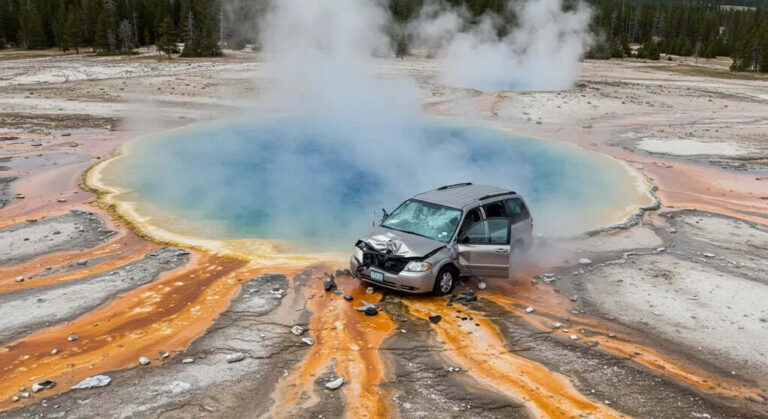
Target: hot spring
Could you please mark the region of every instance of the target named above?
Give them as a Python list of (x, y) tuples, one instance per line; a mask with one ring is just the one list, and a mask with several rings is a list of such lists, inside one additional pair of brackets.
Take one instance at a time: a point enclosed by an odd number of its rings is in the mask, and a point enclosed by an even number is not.
[(101, 172), (103, 183), (121, 189), (117, 199), (131, 204), (144, 219), (171, 232), (212, 239), (272, 239), (293, 243), (298, 249), (332, 251), (348, 249), (359, 236), (367, 232), (383, 207), (390, 211), (411, 195), (447, 184), (470, 182), (494, 185), (515, 190), (525, 197), (534, 216), (536, 232), (561, 237), (619, 222), (638, 206), (649, 203), (641, 180), (618, 161), (568, 145), (510, 135), (495, 130), (473, 126), (455, 126), (429, 120), (395, 127), (335, 121), (291, 119), (256, 122), (233, 122), (195, 127), (133, 142), (122, 157), (111, 161)]

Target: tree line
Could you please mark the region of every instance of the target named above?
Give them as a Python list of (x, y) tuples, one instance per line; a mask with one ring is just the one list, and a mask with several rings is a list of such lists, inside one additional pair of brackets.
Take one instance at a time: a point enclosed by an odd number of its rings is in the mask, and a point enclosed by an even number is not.
[(63, 51), (74, 51), (78, 54), (83, 47), (87, 47), (100, 54), (129, 54), (138, 46), (156, 45), (169, 54), (175, 51), (177, 42), (184, 42), (183, 56), (196, 57), (220, 55), (220, 3), (214, 0), (0, 0), (0, 47), (15, 47), (31, 49), (56, 47)]
[[(220, 55), (222, 45), (240, 49), (245, 43), (256, 43), (255, 29), (242, 31), (242, 27), (253, 26), (257, 16), (265, 10), (266, 0), (241, 1), (227, 0), (0, 0), (0, 48), (8, 46), (32, 49), (53, 47), (78, 53), (84, 46), (100, 54), (128, 54), (139, 46), (155, 45), (167, 55), (177, 52), (177, 43), (184, 43), (182, 56), (195, 57)], [(729, 56), (733, 59), (732, 70), (768, 72), (768, 13), (765, 0), (588, 0), (595, 12), (591, 26), (596, 41), (586, 56), (592, 58), (621, 58), (633, 56), (657, 60), (664, 54), (701, 57)], [(464, 6), (475, 19), (490, 11), (502, 17), (499, 32), (515, 24), (515, 15), (507, 0), (445, 0), (450, 6)], [(405, 24), (417, 17), (426, 0), (387, 0), (396, 23)], [(394, 43), (399, 54), (407, 53), (409, 38), (398, 31), (392, 31)], [(575, 0), (565, 0), (565, 7), (570, 7)], [(634, 51), (629, 44), (641, 44)]]

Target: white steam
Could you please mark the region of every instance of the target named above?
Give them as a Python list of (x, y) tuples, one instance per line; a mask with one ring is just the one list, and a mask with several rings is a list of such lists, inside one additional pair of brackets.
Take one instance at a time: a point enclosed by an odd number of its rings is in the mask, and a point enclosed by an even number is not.
[(508, 2), (507, 7), (515, 12), (518, 24), (510, 29), (504, 36), (499, 35), (500, 17), (487, 13), (474, 25), (466, 25), (466, 10), (449, 7), (441, 3), (432, 3), (424, 8), (418, 19), (410, 26), (417, 46), (433, 50), (440, 49), (439, 55), (442, 59), (441, 82), (452, 86), (490, 90), (560, 90), (572, 87), (580, 71), (580, 60), (593, 41), (589, 25), (593, 11), (585, 4), (579, 1), (572, 9), (564, 10), (562, 0), (528, 0), (521, 2)]

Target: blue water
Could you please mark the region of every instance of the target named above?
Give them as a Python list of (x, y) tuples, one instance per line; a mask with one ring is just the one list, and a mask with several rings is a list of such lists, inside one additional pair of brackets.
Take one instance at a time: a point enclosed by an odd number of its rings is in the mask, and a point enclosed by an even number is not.
[(446, 184), (469, 181), (506, 187), (522, 193), (534, 214), (536, 231), (547, 234), (566, 235), (605, 225), (605, 216), (638, 201), (639, 192), (633, 186), (634, 179), (616, 162), (576, 148), (554, 143), (511, 136), (494, 130), (467, 126), (451, 126), (429, 121), (394, 128), (379, 124), (348, 124), (293, 119), (256, 123), (234, 123), (191, 129), (137, 143), (124, 159), (120, 159), (105, 172), (106, 182), (134, 191), (121, 199), (147, 204), (163, 213), (174, 213), (182, 225), (194, 226), (195, 234), (218, 238), (268, 238), (289, 240), (315, 249), (334, 250), (347, 248), (372, 225), (374, 210), (392, 209), (411, 195)]

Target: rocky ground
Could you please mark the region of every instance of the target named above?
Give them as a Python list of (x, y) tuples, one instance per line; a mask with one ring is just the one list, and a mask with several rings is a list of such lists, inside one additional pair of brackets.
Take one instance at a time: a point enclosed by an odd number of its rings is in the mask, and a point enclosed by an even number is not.
[[(50, 54), (4, 61), (0, 69), (0, 318), (0, 417), (85, 417), (296, 416), (507, 417), (591, 415), (653, 417), (768, 417), (768, 282), (768, 215), (767, 168), (768, 79), (730, 74), (720, 59), (701, 62), (587, 61), (577, 87), (565, 92), (483, 92), (445, 87), (435, 83), (437, 62), (422, 57), (379, 61), (376, 71), (408, 75), (420, 83), (424, 108), (435, 115), (476, 120), (522, 134), (565, 141), (622, 159), (658, 185), (662, 208), (642, 215), (638, 226), (555, 242), (541, 241), (528, 262), (509, 282), (467, 283), (456, 292), (475, 291), (478, 302), (448, 304), (448, 298), (411, 297), (379, 290), (373, 294), (340, 271), (336, 283), (353, 301), (321, 288), (330, 267), (262, 266), (143, 240), (79, 186), (83, 172), (134, 136), (239, 113), (263, 85), (258, 55), (231, 51), (223, 59), (159, 61), (148, 52), (137, 57), (79, 57)], [(107, 386), (69, 390), (81, 380), (101, 374), (110, 378)], [(368, 317), (354, 310), (362, 300), (381, 304), (379, 315)], [(33, 384), (49, 378), (56, 386), (34, 393)], [(325, 387), (340, 376), (345, 380), (338, 390)]]

